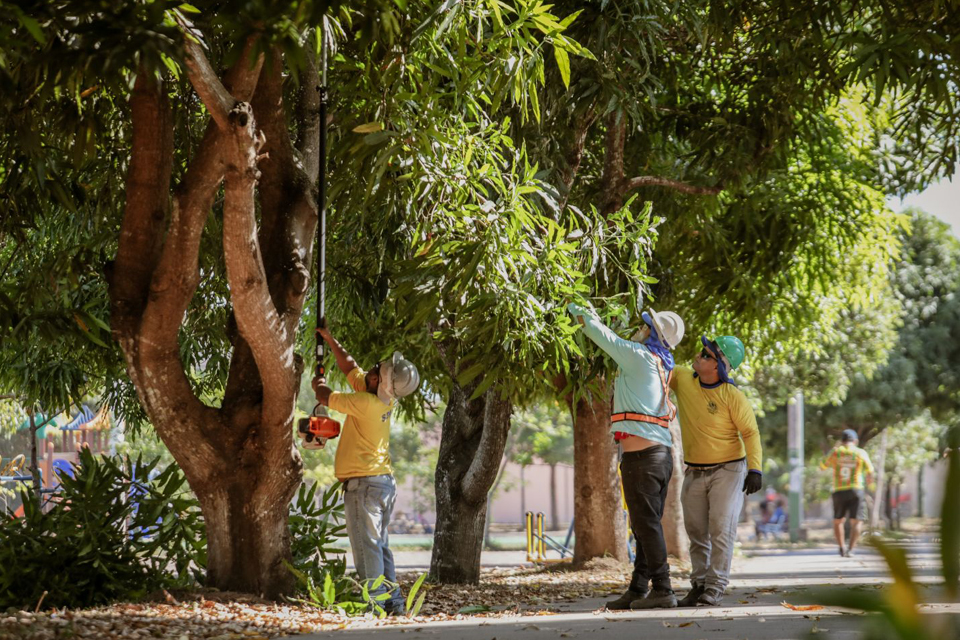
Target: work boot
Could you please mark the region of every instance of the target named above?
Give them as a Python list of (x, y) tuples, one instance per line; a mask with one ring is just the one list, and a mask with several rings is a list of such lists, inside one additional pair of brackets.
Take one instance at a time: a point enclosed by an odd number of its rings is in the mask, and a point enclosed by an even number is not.
[(678, 602), (678, 607), (697, 607), (699, 597), (704, 593), (704, 586), (694, 584), (685, 597)]
[(678, 603), (675, 594), (671, 589), (655, 588), (647, 594), (644, 598), (633, 601), (630, 605), (630, 609), (635, 610), (642, 609), (665, 608), (676, 608)]
[(381, 604), (388, 616), (402, 616), (406, 613), (405, 604), (402, 599), (392, 599)]
[(637, 591), (632, 589), (629, 589), (616, 599), (606, 603), (606, 608), (609, 610), (627, 610), (631, 608), (631, 604), (636, 601), (641, 600), (647, 596), (649, 590), (645, 589), (641, 591)]
[(710, 587), (705, 589), (703, 593), (699, 597), (697, 601), (699, 605), (714, 606), (718, 606), (721, 604), (723, 597), (723, 591), (716, 587)]

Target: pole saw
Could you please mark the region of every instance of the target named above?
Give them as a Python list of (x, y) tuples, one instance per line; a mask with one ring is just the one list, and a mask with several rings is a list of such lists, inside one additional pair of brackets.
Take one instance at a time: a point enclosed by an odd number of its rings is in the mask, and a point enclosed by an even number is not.
[[(324, 355), (324, 341), (319, 331), (325, 324), (325, 280), (326, 202), (326, 150), (327, 118), (327, 54), (325, 20), (321, 24), (321, 77), (319, 115), (321, 123), (319, 145), (320, 162), (319, 167), (319, 213), (316, 254), (317, 258), (317, 301), (315, 335), (316, 345), (316, 359), (315, 378), (325, 378)], [(305, 449), (322, 449), (328, 439), (337, 437), (340, 433), (340, 424), (329, 416), (325, 406), (317, 404), (311, 416), (298, 420), (298, 430)]]

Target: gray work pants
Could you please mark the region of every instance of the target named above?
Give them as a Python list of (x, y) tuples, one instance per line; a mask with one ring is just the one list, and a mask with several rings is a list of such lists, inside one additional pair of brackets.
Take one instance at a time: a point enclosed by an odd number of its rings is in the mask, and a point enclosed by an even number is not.
[(686, 467), (681, 497), (685, 526), (690, 541), (691, 569), (691, 583), (695, 586), (714, 587), (723, 592), (728, 584), (733, 552), (737, 533), (737, 524), (744, 499), (743, 484), (747, 472), (745, 459), (708, 468)]

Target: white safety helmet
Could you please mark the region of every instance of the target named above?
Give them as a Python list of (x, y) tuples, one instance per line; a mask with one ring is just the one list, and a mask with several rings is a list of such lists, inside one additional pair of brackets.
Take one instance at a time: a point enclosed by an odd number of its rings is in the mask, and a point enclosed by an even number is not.
[(384, 403), (389, 405), (393, 399), (403, 398), (415, 392), (419, 385), (420, 380), (418, 371), (415, 365), (404, 357), (400, 352), (394, 352), (391, 358), (380, 363), (380, 382), (378, 388), (377, 395)]
[(647, 311), (660, 339), (669, 349), (674, 349), (684, 337), (685, 327), (684, 323), (678, 314), (670, 311), (656, 312), (652, 308)]

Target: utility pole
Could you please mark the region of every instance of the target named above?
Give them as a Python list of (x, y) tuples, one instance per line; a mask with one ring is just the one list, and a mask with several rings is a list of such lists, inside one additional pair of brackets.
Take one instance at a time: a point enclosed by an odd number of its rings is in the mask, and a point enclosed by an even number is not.
[(790, 541), (795, 542), (800, 541), (800, 534), (803, 517), (804, 441), (804, 400), (802, 391), (798, 391), (787, 403), (788, 433), (789, 498), (789, 523)]

